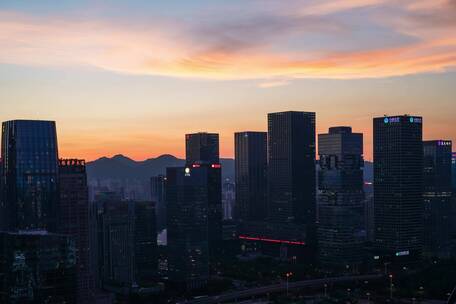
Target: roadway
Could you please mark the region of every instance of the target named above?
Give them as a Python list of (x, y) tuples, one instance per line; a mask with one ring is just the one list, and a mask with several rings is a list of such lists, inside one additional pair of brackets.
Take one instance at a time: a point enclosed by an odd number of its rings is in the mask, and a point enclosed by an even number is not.
[(384, 275), (376, 274), (374, 275), (348, 276), (319, 279), (301, 281), (293, 282), (289, 282), (288, 287), (286, 282), (283, 283), (265, 286), (244, 290), (237, 291), (226, 293), (216, 296), (180, 302), (177, 304), (215, 304), (250, 298), (257, 296), (275, 293), (286, 292), (287, 288), (290, 290), (298, 289), (307, 287), (324, 286), (324, 284), (330, 284), (345, 283), (357, 281), (373, 280), (382, 278)]

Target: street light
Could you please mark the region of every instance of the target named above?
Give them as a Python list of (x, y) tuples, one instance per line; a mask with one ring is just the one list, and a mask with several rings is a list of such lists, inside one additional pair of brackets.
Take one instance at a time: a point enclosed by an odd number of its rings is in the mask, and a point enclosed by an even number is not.
[(325, 282), (324, 287), (324, 297), (327, 298), (327, 285)]
[(372, 295), (368, 292), (366, 293), (368, 304), (370, 304), (370, 295)]
[(394, 298), (393, 297), (393, 275), (391, 274), (389, 275), (390, 281), (390, 299)]
[(289, 279), (293, 274), (292, 272), (288, 272), (287, 274), (286, 272), (286, 294), (288, 298), (289, 292)]
[(424, 297), (424, 288), (425, 287), (421, 286), (419, 288), (419, 294), (422, 300)]

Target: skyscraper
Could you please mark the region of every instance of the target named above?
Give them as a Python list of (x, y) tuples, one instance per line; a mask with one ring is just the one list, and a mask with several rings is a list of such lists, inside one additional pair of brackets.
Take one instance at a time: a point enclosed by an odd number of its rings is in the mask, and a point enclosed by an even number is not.
[(4, 216), (6, 220), (3, 228), (7, 230), (44, 229), (55, 232), (57, 221), (58, 187), (58, 152), (55, 122), (48, 121), (15, 120), (2, 123), (2, 144), (3, 176), (5, 200)]
[(170, 280), (187, 289), (191, 289), (198, 288), (206, 284), (209, 274), (209, 230), (213, 228), (209, 224), (209, 209), (211, 193), (209, 187), (214, 171), (205, 166), (196, 165), (176, 168), (167, 168), (167, 179), (166, 188), (168, 228), (167, 231), (169, 257), (168, 258), (168, 270)]
[(452, 189), (453, 193), (456, 193), (456, 152), (452, 152)]
[(351, 127), (335, 127), (329, 129), (329, 134), (319, 134), (319, 153), (320, 159), (318, 212), (319, 218), (318, 231), (319, 251), (320, 261), (324, 264), (331, 266), (344, 268), (348, 266), (358, 266), (363, 260), (363, 246), (366, 240), (366, 232), (364, 228), (363, 217), (364, 213), (363, 206), (364, 201), (363, 180), (363, 133), (352, 133)]
[(456, 256), (456, 152), (452, 152), (452, 186), (451, 215), (451, 221), (450, 219), (451, 227), (450, 225), (451, 229), (450, 237), (453, 241), (452, 242), (452, 253), (451, 251), (452, 256)]
[[(155, 211), (153, 202), (121, 201), (108, 201), (100, 202), (98, 214), (99, 228), (99, 241), (100, 245), (98, 262), (104, 288), (117, 293), (122, 293), (126, 290), (128, 294), (138, 292), (138, 288), (153, 286), (156, 277), (158, 264), (157, 245), (157, 236), (155, 224)], [(125, 289), (118, 289), (121, 285)]]
[(207, 204), (208, 202), (208, 222), (209, 228), (208, 233), (211, 252), (218, 246), (218, 242), (222, 241), (222, 222), (223, 218), (222, 197), (222, 180), (219, 152), (219, 135), (214, 133), (207, 133), (202, 132), (186, 135), (186, 168), (205, 168), (207, 193), (208, 193)]
[(424, 141), (424, 188), (425, 226), (425, 254), (432, 256), (437, 256), (449, 254), (449, 248), (451, 220), (452, 172), (451, 164), (452, 142), (448, 140), (432, 140), (430, 141)]
[(186, 163), (191, 164), (199, 162), (202, 163), (220, 163), (219, 154), (219, 135), (214, 133), (199, 132), (201, 133), (187, 134), (186, 137)]
[(235, 218), (242, 221), (257, 220), (263, 220), (267, 215), (267, 132), (241, 132), (235, 134), (235, 179), (236, 191)]
[(373, 124), (374, 132), (374, 185), (375, 231), (375, 241), (378, 254), (385, 259), (406, 259), (412, 261), (418, 259), (422, 252), (423, 244), (423, 217), (424, 213), (423, 202), (423, 154), (422, 131), (422, 118), (404, 115), (399, 116), (374, 118)]
[(268, 168), (269, 218), (273, 221), (281, 223), (293, 222), (302, 225), (307, 236), (306, 241), (310, 245), (316, 242), (316, 167), (315, 156), (316, 152), (315, 141), (315, 125), (316, 115), (312, 112), (291, 112), (268, 113)]
[(90, 253), (89, 238), (89, 205), (87, 179), (85, 161), (76, 159), (61, 159), (59, 162), (59, 192), (60, 198), (58, 212), (58, 232), (70, 236), (74, 239), (76, 248), (77, 297), (78, 304), (87, 303), (92, 303), (92, 296), (94, 292), (94, 281), (89, 260)]
[(51, 303), (61, 303), (76, 304), (75, 287), (76, 283), (75, 258), (75, 244), (71, 237), (67, 235), (49, 233), (45, 231), (32, 230), (16, 232), (0, 232), (0, 303), (22, 303), (26, 304)]
[(156, 209), (157, 225), (157, 231), (160, 231), (166, 228), (166, 213), (165, 192), (165, 188), (166, 176), (161, 175), (151, 177), (151, 198), (153, 202), (155, 202)]

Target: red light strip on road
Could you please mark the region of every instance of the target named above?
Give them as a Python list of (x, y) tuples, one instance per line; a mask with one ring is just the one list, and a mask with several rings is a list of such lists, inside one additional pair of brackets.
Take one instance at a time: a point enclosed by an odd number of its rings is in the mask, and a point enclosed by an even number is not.
[(277, 239), (273, 239), (258, 237), (241, 236), (243, 235), (239, 236), (239, 239), (244, 240), (255, 241), (259, 241), (273, 243), (289, 244), (294, 245), (305, 245), (305, 243), (303, 242), (295, 241), (281, 240)]

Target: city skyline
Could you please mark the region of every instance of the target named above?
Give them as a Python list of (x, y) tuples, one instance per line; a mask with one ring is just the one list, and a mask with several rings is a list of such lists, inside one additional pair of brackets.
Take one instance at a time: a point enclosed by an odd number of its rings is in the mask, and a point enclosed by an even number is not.
[(7, 304), (178, 304), (249, 303), (253, 304), (354, 303), (456, 303), (456, 152), (453, 145), (456, 141), (456, 0), (170, 0), (164, 1), (130, 0), (48, 0), (32, 1), (0, 0), (0, 120), (1, 124), (0, 189), (0, 302)]
[(62, 1), (56, 4), (51, 1), (42, 1), (38, 4), (7, 1), (0, 2), (0, 77), (2, 108), (0, 119), (5, 121), (19, 118), (57, 120), (60, 156), (83, 158), (89, 161), (105, 156), (124, 154), (138, 161), (168, 153), (183, 158), (185, 151), (182, 140), (186, 133), (205, 131), (220, 133), (221, 157), (234, 157), (234, 133), (244, 131), (267, 131), (267, 113), (291, 110), (317, 112), (317, 134), (324, 133), (329, 127), (351, 125), (354, 131), (365, 134), (365, 160), (372, 160), (372, 117), (406, 114), (423, 116), (425, 120), (424, 139), (445, 138), (456, 141), (456, 129), (450, 127), (456, 112), (454, 105), (456, 72), (456, 34), (454, 15), (456, 7), (452, 1), (404, 1), (397, 4), (387, 0), (309, 1), (292, 0), (285, 5), (281, 1), (211, 2), (201, 0), (185, 2), (171, 1), (165, 3), (133, 1), (127, 5), (110, 1)]

